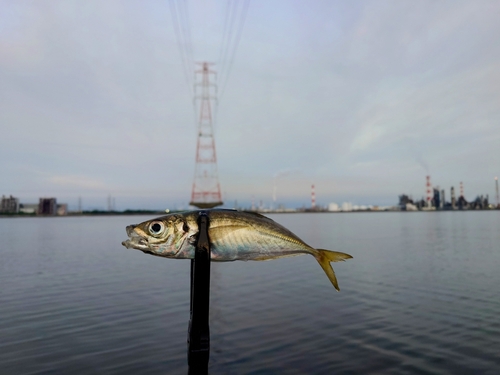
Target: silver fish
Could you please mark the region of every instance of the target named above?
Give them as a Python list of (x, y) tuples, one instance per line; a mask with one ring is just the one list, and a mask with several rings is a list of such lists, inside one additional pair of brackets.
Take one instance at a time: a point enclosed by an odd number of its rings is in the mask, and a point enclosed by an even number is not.
[[(335, 288), (339, 290), (338, 283), (330, 262), (343, 261), (353, 257), (344, 253), (327, 250), (312, 248), (290, 231), (269, 218), (256, 213), (217, 209), (206, 210), (209, 218), (209, 225), (208, 234), (211, 252), (211, 261), (258, 260), (262, 261), (305, 254), (310, 254), (314, 256)], [(198, 230), (197, 220), (199, 215), (199, 210), (181, 213), (174, 213), (135, 225), (130, 225), (125, 228), (129, 238), (121, 244), (127, 248), (139, 249), (145, 253), (168, 258), (183, 259), (194, 259)]]

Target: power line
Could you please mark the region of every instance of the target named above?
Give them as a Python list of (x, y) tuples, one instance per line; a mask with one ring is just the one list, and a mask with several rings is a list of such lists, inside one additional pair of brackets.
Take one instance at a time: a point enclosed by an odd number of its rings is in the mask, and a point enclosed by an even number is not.
[[(249, 6), (249, 0), (243, 0), (243, 2), (239, 2), (235, 0), (227, 0), (226, 4), (223, 31), (218, 63), (219, 67), (218, 81), (222, 83), (219, 98), (223, 96), (229, 79), (236, 54), (241, 38)], [(172, 21), (179, 53), (186, 82), (188, 84), (191, 95), (194, 96), (194, 57), (188, 8), (187, 0), (169, 0)]]
[(176, 40), (182, 64), (182, 68), (185, 76), (186, 82), (189, 88), (192, 97), (193, 94), (192, 81), (193, 81), (191, 72), (193, 64), (190, 66), (190, 54), (187, 45), (191, 45), (190, 40), (186, 40), (187, 38), (185, 30), (184, 32), (180, 20), (181, 18), (178, 14), (177, 8), (175, 0), (170, 0), (169, 2)]
[(237, 3), (231, 0), (227, 0), (226, 7), (226, 16), (225, 23), (227, 20), (229, 24), (225, 24), (223, 35), (221, 47), (220, 59), (219, 63), (220, 67), (219, 80), (223, 81), (222, 79), (226, 65), (227, 54), (232, 41), (233, 28), (234, 22), (236, 18)]
[(182, 63), (182, 68), (185, 76), (186, 82), (188, 86), (192, 86), (190, 84), (189, 75), (186, 68), (187, 60), (182, 44), (182, 40), (181, 40), (179, 20), (178, 20), (176, 7), (175, 0), (170, 0), (169, 3), (174, 30), (175, 35), (176, 39), (176, 43), (178, 48)]
[(225, 72), (225, 79), (220, 91), (219, 101), (223, 96), (232, 68), (232, 67), (238, 46), (241, 39), (243, 28), (248, 10), (249, 4), (249, 0), (245, 0), (243, 4), (239, 22), (237, 31), (233, 46), (231, 52), (227, 70)]
[(227, 32), (228, 21), (230, 12), (230, 7), (231, 3), (230, 0), (227, 0), (226, 5), (226, 9), (225, 13), (223, 30), (221, 47), (220, 50), (219, 57), (218, 61), (220, 62), (222, 61), (222, 57), (223, 49), (225, 44), (225, 40)]
[(187, 6), (187, 0), (181, 0), (181, 5), (179, 8), (180, 18), (182, 26), (181, 29), (182, 30), (185, 43), (186, 51), (190, 65), (191, 71), (193, 70), (194, 64), (194, 58), (192, 41), (191, 34), (191, 30), (189, 18), (189, 14)]

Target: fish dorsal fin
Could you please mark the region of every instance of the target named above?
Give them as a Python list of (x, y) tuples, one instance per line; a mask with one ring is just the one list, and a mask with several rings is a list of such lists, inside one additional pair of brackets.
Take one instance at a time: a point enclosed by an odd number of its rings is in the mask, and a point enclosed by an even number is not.
[(266, 219), (274, 222), (274, 220), (273, 220), (268, 217), (256, 212), (252, 211), (240, 211), (245, 213), (251, 215), (253, 215), (261, 219)]
[(209, 210), (210, 211), (218, 212), (217, 211), (221, 212), (225, 212), (242, 213), (257, 216), (255, 217), (267, 219), (273, 221), (273, 220), (268, 217), (261, 214), (257, 212), (253, 211), (242, 210), (228, 209), (219, 209), (218, 208)]

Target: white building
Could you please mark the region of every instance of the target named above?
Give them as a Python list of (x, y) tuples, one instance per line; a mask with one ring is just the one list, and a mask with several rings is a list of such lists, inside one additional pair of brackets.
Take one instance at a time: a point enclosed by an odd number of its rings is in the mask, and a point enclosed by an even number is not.
[(337, 203), (330, 203), (328, 206), (328, 211), (331, 211), (336, 212), (340, 211), (340, 207), (339, 206)]
[(57, 212), (56, 210), (57, 215), (62, 216), (63, 216), (67, 215), (68, 209), (67, 204), (57, 204)]
[(351, 202), (344, 202), (342, 205), (342, 211), (347, 212), (352, 211), (353, 207)]
[(19, 212), (21, 213), (28, 214), (36, 214), (38, 210), (39, 205), (37, 204), (29, 204), (21, 203), (20, 206)]

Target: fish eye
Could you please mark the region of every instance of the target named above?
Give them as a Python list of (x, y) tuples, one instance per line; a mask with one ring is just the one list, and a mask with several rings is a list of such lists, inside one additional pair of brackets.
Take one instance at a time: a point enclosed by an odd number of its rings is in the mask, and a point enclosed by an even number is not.
[(152, 222), (149, 227), (149, 230), (152, 235), (157, 235), (161, 233), (164, 229), (164, 225), (163, 223), (159, 221), (154, 221), (156, 222)]

